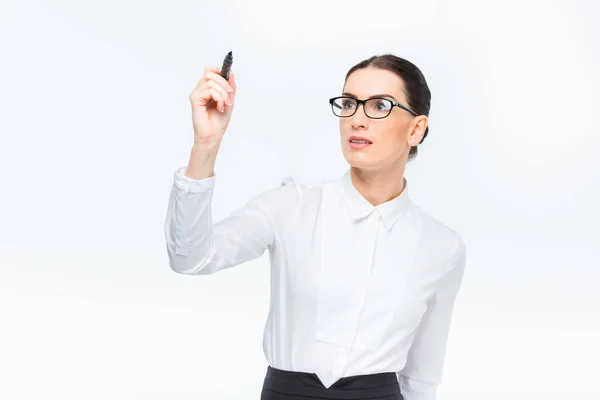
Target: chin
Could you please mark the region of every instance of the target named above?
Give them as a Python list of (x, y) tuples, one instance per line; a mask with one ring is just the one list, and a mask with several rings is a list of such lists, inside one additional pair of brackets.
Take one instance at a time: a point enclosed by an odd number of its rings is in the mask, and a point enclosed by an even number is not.
[(378, 162), (367, 155), (363, 154), (350, 153), (350, 154), (345, 153), (344, 156), (348, 164), (353, 167), (367, 170), (376, 167), (378, 164)]

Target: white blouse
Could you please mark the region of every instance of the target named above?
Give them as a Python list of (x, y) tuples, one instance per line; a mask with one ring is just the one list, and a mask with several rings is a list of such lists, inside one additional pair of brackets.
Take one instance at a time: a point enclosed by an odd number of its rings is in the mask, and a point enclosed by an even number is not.
[(325, 387), (329, 387), (341, 377), (392, 371), (397, 373), (404, 400), (435, 400), (437, 386), (441, 383), (443, 366), (452, 312), (465, 270), (466, 248), (460, 235), (428, 214), (409, 199), (407, 184), (398, 197), (374, 207), (353, 187), (349, 168), (341, 178), (308, 185), (293, 177), (284, 178), (280, 186), (264, 191), (220, 221), (213, 223), (211, 204), (216, 175), (196, 181), (184, 176), (187, 166), (175, 170), (164, 229), (170, 268), (180, 274), (211, 274), (257, 258), (269, 249), (271, 274), (270, 307), (263, 335), (263, 351), (270, 366), (281, 369), (316, 373)]

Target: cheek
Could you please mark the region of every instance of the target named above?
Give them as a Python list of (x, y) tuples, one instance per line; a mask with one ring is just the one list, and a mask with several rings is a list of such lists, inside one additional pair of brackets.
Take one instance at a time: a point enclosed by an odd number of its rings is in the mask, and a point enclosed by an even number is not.
[(346, 132), (346, 130), (351, 129), (351, 127), (349, 119), (345, 118), (339, 118), (339, 124), (340, 132)]
[(396, 157), (400, 155), (406, 148), (406, 134), (398, 129), (400, 127), (395, 127), (381, 132), (382, 133), (376, 137), (380, 138), (377, 143), (379, 144), (377, 152), (381, 157), (385, 158)]
[(384, 158), (391, 157), (402, 151), (402, 145), (401, 141), (397, 138), (397, 134), (391, 133), (384, 135), (385, 137), (378, 141), (377, 152), (380, 155)]
[(406, 126), (398, 123), (390, 123), (389, 125), (382, 128), (378, 137), (380, 137), (385, 144), (389, 151), (393, 152), (402, 147), (404, 142), (406, 138)]

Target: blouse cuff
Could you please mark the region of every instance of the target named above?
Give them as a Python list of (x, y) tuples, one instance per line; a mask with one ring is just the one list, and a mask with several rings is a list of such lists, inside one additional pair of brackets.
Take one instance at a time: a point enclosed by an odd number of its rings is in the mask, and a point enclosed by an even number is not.
[(199, 193), (211, 191), (214, 187), (215, 183), (216, 173), (209, 177), (197, 180), (188, 177), (184, 175), (187, 170), (187, 166), (183, 166), (176, 169), (174, 173), (174, 183), (177, 187), (185, 193), (191, 192), (192, 193)]

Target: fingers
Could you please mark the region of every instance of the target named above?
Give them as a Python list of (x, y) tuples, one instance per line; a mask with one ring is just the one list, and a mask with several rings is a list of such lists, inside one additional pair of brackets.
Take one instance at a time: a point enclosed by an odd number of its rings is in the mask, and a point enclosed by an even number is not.
[(231, 99), (230, 98), (230, 94), (219, 84), (212, 80), (209, 80), (206, 84), (207, 86), (215, 88), (222, 96), (226, 102), (227, 103), (229, 103)]
[(219, 111), (223, 112), (224, 106), (226, 101), (223, 95), (219, 90), (214, 87), (208, 86), (197, 87), (190, 95), (189, 98), (193, 105), (200, 106), (206, 106), (211, 100), (215, 102)]
[(235, 78), (233, 70), (230, 70), (229, 79), (228, 81), (233, 90), (234, 95), (237, 91), (237, 85), (235, 81)]
[(232, 72), (230, 69), (229, 77), (229, 81), (224, 78), (220, 75), (221, 67), (212, 67), (210, 66), (205, 68), (204, 72), (202, 77), (198, 83), (198, 85), (210, 78), (212, 78), (223, 86), (228, 89), (233, 89), (230, 84)]
[(201, 85), (202, 83), (211, 79), (217, 82), (222, 86), (229, 92), (235, 92), (237, 87), (235, 81), (234, 73), (233, 70), (230, 70), (228, 81), (220, 75), (221, 67), (212, 67), (210, 66), (205, 68), (204, 73), (197, 85)]
[(208, 88), (209, 93), (210, 93), (212, 98), (217, 104), (217, 108), (220, 112), (224, 112), (224, 110), (225, 100), (222, 94), (216, 89), (211, 87), (212, 88)]
[(215, 67), (209, 66), (204, 69), (204, 74), (198, 83), (197, 86), (190, 96), (190, 99), (193, 103), (201, 105), (206, 105), (210, 99), (214, 100), (217, 104), (217, 108), (220, 112), (224, 112), (225, 105), (232, 106), (237, 88), (233, 71), (230, 69), (229, 79), (227, 80), (220, 76), (221, 67)]
[[(218, 73), (212, 72), (207, 72), (206, 74), (207, 78), (210, 78), (221, 85), (228, 92), (233, 92), (234, 90), (230, 83)], [(230, 78), (231, 76), (231, 70), (230, 72)]]

